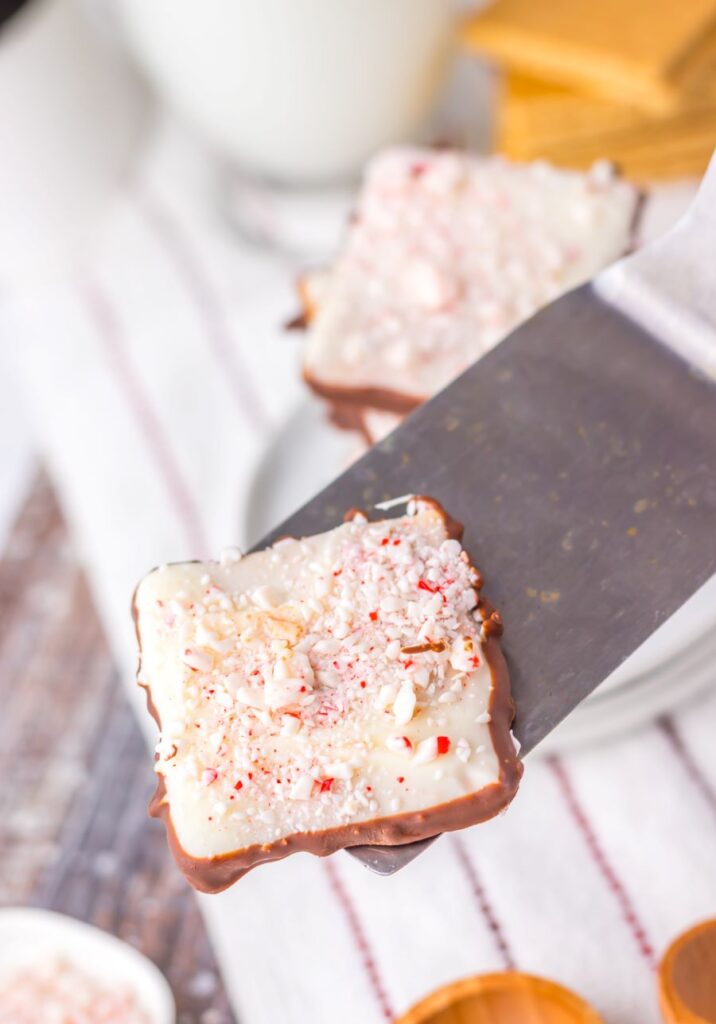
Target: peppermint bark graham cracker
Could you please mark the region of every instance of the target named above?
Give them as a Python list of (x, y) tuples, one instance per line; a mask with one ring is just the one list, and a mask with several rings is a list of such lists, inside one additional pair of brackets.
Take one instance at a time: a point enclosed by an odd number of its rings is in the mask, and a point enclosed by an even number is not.
[[(387, 151), (369, 164), (359, 202), (339, 255), (331, 268), (305, 276), (298, 286), (307, 333), (303, 373), (310, 387), (332, 404), (346, 424), (360, 414), (364, 433), (373, 440), (451, 381), (541, 307), (591, 277), (631, 248), (641, 196), (638, 190), (618, 178), (610, 164), (599, 164), (586, 174), (556, 169), (544, 163), (518, 164), (496, 157), (481, 158), (451, 150), (396, 149)], [(392, 420), (383, 417), (372, 429), (369, 420), (377, 411), (394, 415)]]
[(300, 540), (288, 538), (242, 559), (230, 552), (218, 562), (169, 565), (153, 571), (140, 583), (133, 602), (140, 650), (139, 679), (160, 729), (155, 768), (160, 779), (151, 812), (165, 821), (173, 854), (189, 881), (201, 891), (219, 892), (256, 866), (302, 850), (323, 856), (352, 845), (399, 845), (484, 821), (505, 808), (516, 792), (522, 769), (510, 731), (514, 711), (506, 664), (500, 648), (501, 618), (480, 597), (481, 579), (460, 543), (461, 530), (432, 499), (410, 499), (406, 515), (370, 522), (359, 512), (330, 532)]

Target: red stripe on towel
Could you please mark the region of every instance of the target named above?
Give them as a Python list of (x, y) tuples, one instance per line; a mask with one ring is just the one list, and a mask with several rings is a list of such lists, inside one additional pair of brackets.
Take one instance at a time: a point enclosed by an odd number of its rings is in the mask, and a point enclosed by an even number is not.
[(336, 866), (329, 859), (324, 864), (331, 888), (345, 916), (353, 942), (363, 964), (373, 994), (384, 1019), (389, 1022), (394, 1021), (394, 1013), (387, 994), (377, 962), (373, 953), (351, 897), (340, 876)]
[(458, 836), (453, 836), (452, 840), (459, 864), (466, 878), (479, 910), (491, 934), (506, 969), (512, 970), (516, 968), (516, 961), (499, 921), (475, 866), (471, 859), (463, 841)]
[(106, 294), (95, 280), (85, 279), (81, 283), (82, 297), (104, 347), (109, 367), (125, 400), (135, 417), (182, 524), (192, 556), (206, 558), (210, 549), (204, 531), (198, 507), (174, 457), (161, 423), (133, 365), (124, 343), (120, 322)]
[(671, 717), (660, 719), (658, 724), (673, 753), (680, 762), (686, 774), (698, 790), (715, 815), (716, 813), (716, 789), (711, 784), (698, 765)]
[(583, 837), (588, 850), (614, 897), (640, 954), (650, 968), (655, 970), (656, 958), (653, 946), (624, 885), (606, 855), (584, 808), (578, 798), (563, 762), (559, 758), (548, 758), (548, 763), (560, 788), (570, 814)]
[(254, 430), (264, 432), (270, 427), (271, 419), (250, 380), (250, 376), (237, 344), (227, 327), (223, 306), (187, 233), (182, 229), (170, 208), (157, 196), (145, 188), (134, 193), (139, 211), (161, 245), (187, 292), (191, 297), (206, 327), (206, 335), (216, 359), (220, 363), (233, 396), (240, 411)]

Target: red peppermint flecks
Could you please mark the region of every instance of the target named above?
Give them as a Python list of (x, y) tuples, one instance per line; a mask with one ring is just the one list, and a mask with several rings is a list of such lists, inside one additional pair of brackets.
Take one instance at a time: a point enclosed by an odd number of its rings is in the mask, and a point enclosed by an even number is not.
[(367, 684), (366, 680), (361, 680), (359, 685), (360, 685), (361, 688), (364, 689), (366, 688)]
[(372, 621), (376, 621), (378, 617), (378, 612), (376, 611), (372, 611), (369, 613), (369, 617)]
[(335, 779), (331, 776), (320, 781), (320, 793), (326, 792), (330, 792), (333, 786)]
[(397, 776), (397, 781), (402, 784), (405, 780), (405, 777), (403, 776), (399, 776), (398, 778)]
[(384, 537), (381, 541), (381, 546), (385, 546), (389, 544), (389, 539), (388, 537)]
[(432, 593), (437, 593), (439, 589), (437, 586), (433, 586), (421, 578), (418, 583), (418, 589), (420, 589)]
[(237, 781), (233, 788), (237, 791), (241, 790), (243, 787), (243, 783), (240, 779), (239, 781)]
[(437, 754), (440, 755), (445, 754), (449, 751), (450, 747), (450, 741), (449, 737), (445, 736), (439, 736), (436, 738), (437, 746)]

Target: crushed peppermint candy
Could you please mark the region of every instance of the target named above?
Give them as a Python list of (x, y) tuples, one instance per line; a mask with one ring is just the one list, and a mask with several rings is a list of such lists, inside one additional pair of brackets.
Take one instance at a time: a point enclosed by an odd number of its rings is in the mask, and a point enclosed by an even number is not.
[(219, 560), (221, 565), (229, 565), (237, 563), (243, 557), (240, 548), (230, 546), (225, 548), (221, 551)]
[[(515, 327), (564, 292), (587, 280), (630, 249), (640, 192), (603, 163), (584, 173), (557, 168), (544, 162), (520, 163), (451, 150), (394, 148), (379, 154), (368, 166), (358, 204), (346, 234), (345, 245), (331, 268), (303, 278), (300, 290), (310, 316), (304, 366), (307, 380), (321, 394), (337, 401), (353, 401), (390, 414), (429, 398), (494, 346)], [(378, 429), (381, 437), (396, 424), (390, 421)], [(366, 403), (366, 388), (375, 396)]]
[(413, 753), (413, 742), (406, 736), (389, 736), (386, 741), (387, 748), (392, 751), (407, 754)]
[(451, 744), (449, 737), (445, 736), (430, 736), (419, 743), (417, 747), (415, 758), (416, 763), (421, 764), (432, 762), (442, 755), (447, 754), (450, 748)]
[(52, 957), (31, 965), (26, 965), (2, 974), (0, 981), (0, 1024), (151, 1024), (150, 1018), (140, 1004), (134, 992), (125, 985), (117, 984), (109, 986), (76, 967), (64, 958)]
[[(478, 792), (501, 777), (489, 724), (494, 679), (484, 652), (479, 576), (458, 541), (449, 535), (444, 514), (427, 499), (410, 499), (409, 514), (372, 523), (359, 515), (331, 532), (302, 540), (284, 539), (266, 551), (215, 563), (174, 565), (146, 577), (137, 590), (136, 607), (141, 645), (141, 672), (162, 725), (155, 770), (163, 779), (172, 822), (183, 849), (192, 857), (206, 858), (275, 842), (294, 834), (326, 830), (401, 813), (420, 812)], [(439, 761), (440, 771), (424, 768)]]

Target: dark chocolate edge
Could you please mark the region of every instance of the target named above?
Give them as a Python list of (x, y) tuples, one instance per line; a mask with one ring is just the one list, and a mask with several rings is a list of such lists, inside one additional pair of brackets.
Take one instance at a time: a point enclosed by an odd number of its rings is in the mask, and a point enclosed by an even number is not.
[[(164, 822), (171, 852), (179, 868), (194, 888), (204, 893), (218, 893), (229, 887), (256, 866), (282, 859), (295, 853), (306, 852), (323, 857), (352, 846), (395, 846), (431, 838), (443, 832), (457, 830), (486, 821), (504, 810), (515, 796), (523, 771), (510, 732), (515, 710), (511, 694), (508, 666), (501, 647), (502, 620), (498, 612), (480, 596), (477, 607), (483, 616), (485, 638), (480, 644), (491, 673), (490, 716), (490, 737), (499, 765), (499, 779), (471, 795), (421, 811), (414, 811), (311, 833), (296, 833), (271, 843), (252, 846), (210, 858), (194, 858), (183, 849), (173, 824), (163, 775), (159, 775), (156, 789), (149, 805), (149, 815)], [(417, 496), (417, 500), (430, 505), (442, 516), (448, 537), (461, 540), (464, 526), (451, 517), (437, 500), (426, 496)], [(139, 683), (146, 693), (147, 709), (161, 730), (160, 717), (151, 697), (151, 683)], [(137, 638), (140, 668), (142, 648), (135, 589), (132, 601), (132, 614)], [(351, 510), (345, 516), (349, 520), (361, 510)], [(478, 593), (483, 583), (477, 569), (479, 579)]]
[[(635, 193), (634, 209), (630, 226), (628, 244), (622, 257), (627, 256), (635, 252), (643, 242), (640, 235), (643, 224), (646, 206), (650, 193), (646, 188), (640, 187), (633, 182), (625, 178)], [(621, 177), (623, 177), (621, 170), (615, 165), (616, 172)]]
[(340, 430), (359, 434), (363, 441), (370, 446), (373, 442), (367, 428), (364, 413), (364, 408), (350, 403), (344, 403), (328, 402), (327, 407), (327, 417), (330, 423)]
[(413, 411), (430, 398), (430, 395), (416, 396), (390, 389), (373, 386), (357, 387), (324, 383), (313, 377), (304, 365), (302, 376), (308, 387), (317, 395), (333, 403), (361, 407), (368, 407), (382, 411), (406, 415)]
[(307, 328), (310, 321), (307, 312), (303, 311), (300, 311), (296, 314), (284, 324), (284, 330), (288, 332), (305, 331)]

